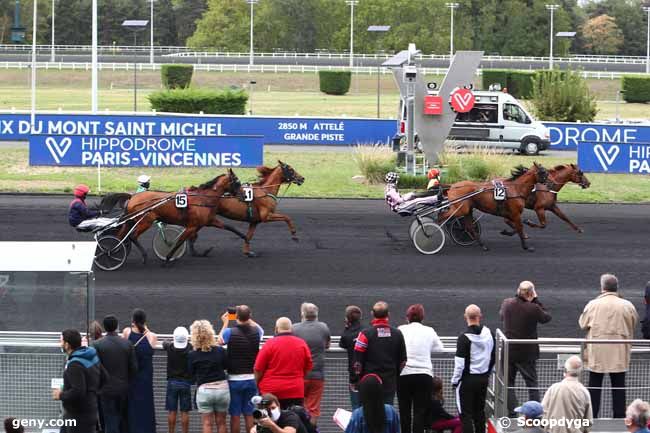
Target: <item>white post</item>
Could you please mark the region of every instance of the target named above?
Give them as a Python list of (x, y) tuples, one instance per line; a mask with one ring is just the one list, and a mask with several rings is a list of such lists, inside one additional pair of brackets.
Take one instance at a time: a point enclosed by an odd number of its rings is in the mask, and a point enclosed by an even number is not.
[(560, 7), (556, 4), (546, 4), (546, 9), (550, 11), (550, 32), (549, 39), (550, 43), (549, 58), (549, 69), (552, 70), (554, 66), (553, 60), (554, 34), (554, 11)]
[(150, 6), (150, 64), (154, 64), (154, 1), (156, 0), (150, 0), (151, 5)]
[(251, 0), (250, 5), (250, 36), (249, 40), (250, 44), (249, 51), (249, 64), (252, 65), (254, 64), (254, 8), (254, 4)]
[(97, 0), (92, 0), (92, 53), (91, 58), (92, 64), (91, 95), (91, 109), (92, 113), (96, 113), (98, 110), (98, 22), (98, 13)]
[(650, 6), (645, 6), (647, 7), (643, 7), (643, 9), (647, 14), (647, 43), (646, 64), (646, 74), (650, 74)]
[(31, 133), (34, 133), (35, 124), (36, 108), (36, 71), (37, 63), (36, 46), (37, 24), (37, 6), (38, 2), (34, 0), (33, 5), (33, 20), (32, 41), (31, 76), (31, 114), (30, 119)]
[(55, 0), (52, 0), (51, 19), (51, 55), (50, 60), (53, 64), (55, 61)]
[(444, 4), (450, 9), (450, 63), (454, 53), (454, 10), (458, 8), (459, 7), (459, 3), (448, 3)]
[(351, 7), (350, 14), (350, 39), (349, 60), (349, 67), (353, 69), (354, 63), (354, 5), (358, 4), (358, 0), (347, 0), (345, 3)]
[(98, 189), (98, 193), (101, 193), (101, 163), (102, 162), (98, 161), (97, 166), (97, 177)]

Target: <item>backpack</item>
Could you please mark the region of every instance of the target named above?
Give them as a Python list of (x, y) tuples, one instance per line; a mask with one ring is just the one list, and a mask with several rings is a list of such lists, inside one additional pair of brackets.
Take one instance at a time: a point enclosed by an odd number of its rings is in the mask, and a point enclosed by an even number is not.
[(287, 410), (291, 411), (297, 415), (304, 426), (307, 433), (320, 433), (318, 427), (314, 426), (310, 421), (311, 417), (308, 411), (302, 406), (296, 405), (292, 405)]

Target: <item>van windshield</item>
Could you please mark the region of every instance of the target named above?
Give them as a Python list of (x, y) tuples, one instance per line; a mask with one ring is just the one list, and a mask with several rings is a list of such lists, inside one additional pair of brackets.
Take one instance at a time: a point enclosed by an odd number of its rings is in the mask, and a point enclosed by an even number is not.
[(472, 110), (466, 113), (458, 113), (456, 118), (456, 122), (483, 123), (498, 123), (498, 106), (495, 104), (476, 104)]

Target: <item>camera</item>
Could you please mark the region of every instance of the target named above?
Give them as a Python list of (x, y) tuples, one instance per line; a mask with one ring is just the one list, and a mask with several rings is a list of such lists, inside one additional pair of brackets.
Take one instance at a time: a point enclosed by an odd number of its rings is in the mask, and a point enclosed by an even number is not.
[(271, 402), (270, 400), (264, 399), (260, 396), (255, 396), (250, 400), (256, 407), (253, 411), (252, 415), (257, 426), (257, 433), (271, 433), (271, 430), (268, 428), (260, 425), (259, 420), (270, 417), (269, 409), (267, 409)]
[(417, 66), (408, 65), (404, 67), (403, 73), (404, 81), (409, 83), (413, 83), (416, 82), (417, 74)]

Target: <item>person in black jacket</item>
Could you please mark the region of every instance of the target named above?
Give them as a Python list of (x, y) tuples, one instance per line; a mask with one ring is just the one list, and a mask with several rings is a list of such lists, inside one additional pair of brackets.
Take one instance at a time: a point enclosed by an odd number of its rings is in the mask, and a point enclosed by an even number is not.
[(183, 433), (189, 433), (189, 413), (192, 408), (192, 402), (191, 389), (192, 379), (189, 369), (189, 354), (192, 349), (192, 345), (188, 344), (189, 334), (186, 328), (181, 326), (176, 328), (173, 333), (173, 342), (163, 342), (163, 348), (167, 354), (167, 384), (165, 409), (168, 411), (168, 433), (174, 433), (176, 429), (177, 414), (180, 408), (181, 416), (181, 427)]
[(472, 303), (466, 308), (464, 316), (468, 327), (465, 332), (458, 337), (453, 376), (451, 382), (456, 389), (457, 401), (464, 433), (486, 433), (486, 422), (485, 407), (489, 377), (495, 362), (495, 339), (489, 328), (483, 326), (480, 322), (482, 317), (480, 308)]
[(82, 339), (78, 330), (68, 329), (62, 332), (61, 347), (68, 356), (63, 377), (64, 382), (63, 389), (52, 389), (53, 398), (62, 402), (64, 412), (63, 416), (64, 420), (74, 420), (76, 425), (72, 427), (66, 427), (66, 433), (95, 433), (98, 420), (97, 395), (107, 377), (98, 357), (96, 351), (93, 347), (81, 347)]
[(367, 374), (377, 374), (383, 382), (384, 398), (385, 404), (393, 405), (396, 389), (397, 379), (407, 360), (405, 340), (400, 330), (389, 325), (389, 311), (387, 302), (380, 301), (373, 306), (372, 313), (374, 318), (371, 323), (371, 327), (360, 332), (355, 343), (353, 368), (354, 372), (353, 383), (357, 383), (359, 379)]
[(362, 329), (361, 321), (362, 315), (362, 310), (357, 306), (351, 305), (346, 307), (345, 316), (345, 328), (341, 335), (339, 343), (339, 347), (347, 351), (349, 378), (349, 391), (352, 410), (360, 407), (359, 393), (353, 384), (354, 376), (353, 364), (354, 358), (354, 347), (358, 336)]
[(104, 433), (125, 433), (128, 428), (127, 408), (128, 404), (127, 400), (129, 385), (137, 373), (137, 361), (133, 345), (129, 341), (122, 338), (117, 334), (118, 320), (114, 315), (108, 315), (103, 320), (103, 325), (106, 332), (106, 336), (96, 341), (93, 345), (102, 364), (110, 377), (101, 392), (99, 399), (100, 408), (104, 423)]
[(646, 286), (644, 296), (644, 302), (646, 311), (644, 319), (642, 321), (642, 334), (644, 339), (650, 339), (650, 280)]
[[(551, 316), (546, 310), (544, 306), (538, 299), (534, 284), (529, 281), (522, 281), (519, 286), (515, 297), (504, 300), (500, 310), (500, 314), (506, 337), (510, 339), (538, 339), (537, 324), (545, 324), (551, 320)], [(516, 417), (515, 409), (518, 405), (514, 387), (517, 373), (518, 371), (521, 375), (528, 388), (529, 400), (540, 401), (537, 376), (536, 363), (539, 358), (539, 346), (535, 344), (512, 344), (509, 349), (508, 366), (508, 399), (507, 406), (511, 417)]]
[(443, 386), (443, 380), (435, 375), (432, 379), (431, 422), (431, 430), (438, 431), (452, 430), (452, 433), (462, 433), (462, 426), (459, 416), (455, 417), (447, 412), (444, 407)]

